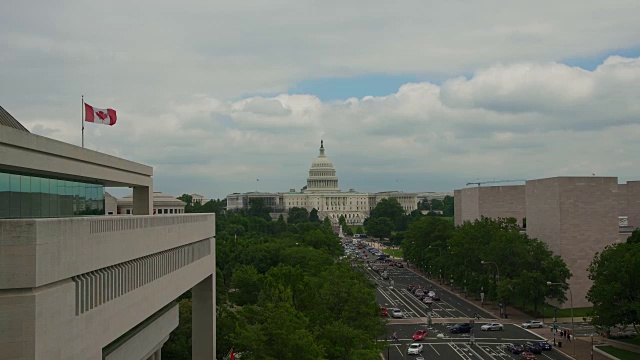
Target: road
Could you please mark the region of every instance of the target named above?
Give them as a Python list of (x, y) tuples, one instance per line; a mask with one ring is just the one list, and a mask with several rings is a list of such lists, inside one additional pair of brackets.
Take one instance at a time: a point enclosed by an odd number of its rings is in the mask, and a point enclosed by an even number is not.
[[(380, 305), (386, 308), (400, 308), (405, 316), (401, 319), (389, 319), (387, 324), (388, 334), (378, 340), (388, 342), (389, 346), (383, 354), (386, 360), (416, 359), (415, 355), (406, 355), (406, 350), (413, 341), (412, 336), (417, 330), (424, 329), (428, 331), (428, 337), (419, 343), (423, 344), (422, 356), (426, 359), (445, 359), (449, 360), (460, 359), (490, 359), (494, 360), (519, 359), (519, 357), (506, 351), (505, 346), (509, 343), (523, 344), (529, 341), (540, 341), (545, 339), (534, 333), (513, 324), (504, 324), (504, 331), (480, 332), (480, 326), (489, 322), (501, 322), (489, 313), (467, 302), (461, 297), (451, 294), (435, 283), (408, 269), (394, 266), (385, 266), (390, 279), (384, 279), (368, 265), (367, 261), (380, 265), (376, 257), (366, 251), (367, 259), (361, 262), (364, 266), (359, 268), (373, 281), (377, 284), (376, 297)], [(407, 285), (419, 285), (432, 288), (440, 297), (441, 301), (434, 301), (430, 307), (419, 300), (407, 290)], [(471, 344), (472, 334), (450, 334), (449, 327), (458, 322), (470, 322), (476, 312), (480, 318), (475, 323), (473, 335), (474, 345)], [(537, 355), (537, 359), (565, 359), (558, 351), (550, 350)], [(390, 342), (391, 336), (395, 331), (399, 342)], [(428, 325), (430, 315), (433, 324)]]

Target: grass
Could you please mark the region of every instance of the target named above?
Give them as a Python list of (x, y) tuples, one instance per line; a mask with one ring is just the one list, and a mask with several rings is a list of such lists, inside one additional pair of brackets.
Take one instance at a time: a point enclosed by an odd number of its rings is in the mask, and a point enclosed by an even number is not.
[(619, 339), (614, 339), (614, 340), (623, 342), (631, 344), (640, 346), (640, 337), (633, 337), (635, 338)]
[(639, 353), (637, 353), (617, 348), (610, 346), (598, 346), (597, 348), (607, 353), (616, 357), (621, 360), (637, 360), (639, 357)]
[(399, 258), (403, 258), (403, 253), (402, 249), (394, 249), (396, 250), (390, 249), (383, 249), (383, 251), (385, 254), (392, 255)]
[[(574, 308), (573, 311), (574, 318), (576, 318), (576, 321), (582, 321), (583, 317), (591, 318), (593, 311), (592, 307), (584, 307), (582, 308)], [(555, 315), (558, 318), (566, 318), (571, 317), (571, 309), (569, 308), (564, 309), (558, 308), (557, 312)], [(554, 306), (548, 304), (544, 306), (544, 318), (553, 318), (554, 316)]]

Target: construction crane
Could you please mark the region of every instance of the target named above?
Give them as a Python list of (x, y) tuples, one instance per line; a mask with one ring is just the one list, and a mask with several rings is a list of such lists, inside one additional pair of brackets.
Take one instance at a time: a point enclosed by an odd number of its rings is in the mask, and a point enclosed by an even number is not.
[(490, 181), (474, 182), (469, 182), (465, 184), (467, 185), (471, 185), (473, 184), (478, 186), (479, 187), (483, 184), (503, 183), (510, 182), (523, 182), (527, 180), (521, 179), (514, 179), (512, 180), (494, 180)]

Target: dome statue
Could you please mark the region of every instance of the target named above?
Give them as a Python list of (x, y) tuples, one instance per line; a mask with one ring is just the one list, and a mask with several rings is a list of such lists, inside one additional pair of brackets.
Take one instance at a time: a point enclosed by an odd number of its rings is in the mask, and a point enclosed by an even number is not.
[(336, 172), (331, 161), (325, 156), (325, 149), (323, 144), (323, 140), (321, 140), (321, 145), (319, 151), (319, 156), (312, 162), (307, 181), (307, 186), (304, 192), (306, 193), (331, 192), (339, 192), (338, 183), (338, 179), (336, 175)]

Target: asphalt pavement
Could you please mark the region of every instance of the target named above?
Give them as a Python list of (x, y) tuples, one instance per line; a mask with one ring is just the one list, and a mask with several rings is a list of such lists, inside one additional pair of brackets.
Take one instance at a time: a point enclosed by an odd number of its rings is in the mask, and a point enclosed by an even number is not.
[[(510, 343), (524, 344), (528, 341), (546, 341), (549, 337), (510, 323), (504, 323), (492, 313), (471, 302), (466, 301), (460, 294), (453, 294), (439, 284), (431, 281), (405, 267), (384, 265), (389, 278), (385, 279), (368, 264), (383, 265), (375, 256), (366, 251), (367, 259), (361, 262), (361, 268), (369, 278), (377, 284), (376, 297), (380, 305), (388, 309), (399, 308), (403, 313), (403, 318), (397, 319), (389, 318), (387, 323), (388, 333), (378, 340), (387, 342), (388, 347), (382, 356), (387, 360), (414, 359), (420, 356), (407, 355), (407, 347), (415, 341), (411, 338), (417, 330), (427, 330), (428, 334), (425, 339), (417, 342), (423, 345), (422, 357), (426, 359), (462, 359), (466, 360), (477, 359), (519, 359), (518, 355), (511, 354), (506, 349), (506, 345)], [(441, 300), (428, 305), (420, 301), (407, 289), (408, 285), (420, 285), (434, 290)], [(455, 323), (473, 321), (475, 322), (473, 334), (450, 334), (449, 329)], [(538, 359), (567, 359), (555, 348), (536, 355)], [(480, 326), (490, 322), (498, 322), (504, 325), (504, 331), (480, 332)], [(393, 343), (391, 336), (395, 331), (399, 340)], [(473, 319), (476, 312), (480, 319)]]

